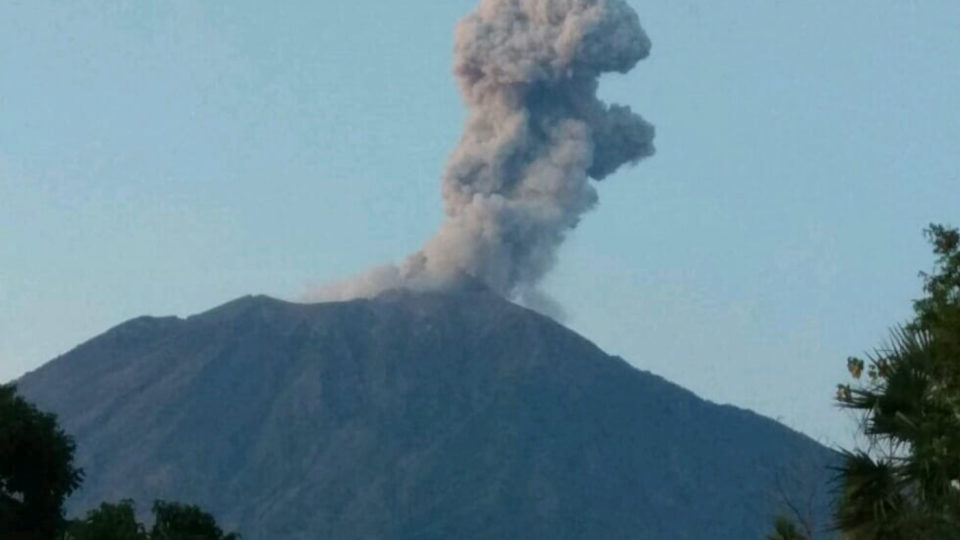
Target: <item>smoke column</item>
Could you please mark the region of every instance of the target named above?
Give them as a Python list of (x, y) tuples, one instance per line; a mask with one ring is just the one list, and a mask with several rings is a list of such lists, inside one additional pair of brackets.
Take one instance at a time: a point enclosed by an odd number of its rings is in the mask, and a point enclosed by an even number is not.
[(569, 231), (576, 227), (582, 215), (597, 203), (597, 194), (589, 179), (602, 180), (626, 163), (633, 163), (653, 154), (654, 128), (627, 107), (602, 103), (596, 96), (599, 76), (608, 72), (627, 72), (650, 53), (650, 41), (641, 27), (636, 13), (622, 0), (482, 0), (476, 10), (461, 21), (456, 30), (454, 71), (469, 113), (462, 138), (452, 154), (443, 179), (446, 219), (436, 234), (400, 267), (386, 266), (312, 293), (311, 300), (327, 300), (371, 296), (387, 289), (403, 287), (420, 288), (436, 286), (464, 273), (474, 277), (502, 295), (535, 305), (546, 301), (535, 286), (556, 262), (557, 249)]

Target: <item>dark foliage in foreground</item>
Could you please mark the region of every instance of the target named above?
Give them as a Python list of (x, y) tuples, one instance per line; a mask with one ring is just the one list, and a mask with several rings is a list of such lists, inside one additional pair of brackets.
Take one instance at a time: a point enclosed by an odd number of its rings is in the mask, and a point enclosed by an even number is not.
[(14, 385), (2, 385), (0, 389), (0, 538), (7, 540), (47, 540), (58, 538), (65, 540), (238, 540), (237, 534), (224, 534), (211, 515), (194, 506), (162, 501), (155, 502), (153, 508), (155, 523), (149, 534), (136, 519), (133, 502), (128, 500), (115, 504), (104, 503), (81, 519), (71, 522), (64, 519), (64, 502), (81, 484), (83, 472), (74, 465), (75, 442), (60, 428), (54, 415), (42, 412), (18, 395)]
[(156, 501), (153, 506), (154, 524), (148, 534), (145, 527), (137, 521), (133, 501), (125, 500), (115, 504), (104, 503), (98, 508), (89, 512), (85, 517), (71, 524), (63, 540), (240, 540), (237, 534), (224, 534), (212, 516), (195, 506), (163, 501)]
[[(838, 385), (837, 400), (841, 407), (859, 413), (861, 433), (867, 441), (867, 447), (844, 452), (842, 465), (837, 470), (838, 498), (835, 514), (835, 528), (845, 540), (960, 540), (960, 231), (940, 225), (933, 225), (926, 231), (937, 260), (933, 273), (922, 273), (925, 295), (914, 303), (915, 317), (906, 324), (893, 329), (887, 343), (862, 358), (849, 358), (846, 365), (855, 383)], [(791, 524), (785, 519), (776, 524), (779, 536), (771, 535), (772, 539), (807, 538), (784, 533)]]
[(51, 538), (64, 523), (63, 508), (64, 500), (79, 487), (84, 473), (73, 465), (74, 441), (58, 427), (55, 415), (41, 412), (18, 395), (13, 385), (2, 385), (0, 389), (0, 537), (45, 540)]

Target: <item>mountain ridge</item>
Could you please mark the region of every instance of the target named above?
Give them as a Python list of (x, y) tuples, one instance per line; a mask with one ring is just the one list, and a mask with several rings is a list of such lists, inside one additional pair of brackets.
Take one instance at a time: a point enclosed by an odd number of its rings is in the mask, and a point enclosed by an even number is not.
[(472, 538), (540, 536), (563, 538), (674, 538), (759, 537), (774, 511), (777, 476), (791, 474), (791, 459), (825, 464), (833, 455), (807, 437), (746, 409), (712, 404), (681, 387), (602, 352), (597, 346), (550, 319), (470, 286), (453, 292), (392, 292), (370, 300), (302, 305), (264, 296), (245, 296), (191, 317), (139, 317), (117, 326), (20, 379), (20, 390), (43, 408), (59, 414), (66, 429), (78, 439), (78, 460), (88, 471), (87, 487), (72, 500), (72, 510), (87, 509), (100, 500), (132, 497), (144, 503), (155, 498), (186, 499), (212, 509), (224, 523), (252, 538)]

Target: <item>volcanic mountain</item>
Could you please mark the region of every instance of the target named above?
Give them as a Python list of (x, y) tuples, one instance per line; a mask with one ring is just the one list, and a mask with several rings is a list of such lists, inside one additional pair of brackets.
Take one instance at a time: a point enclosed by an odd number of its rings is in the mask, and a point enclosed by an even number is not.
[(129, 321), (80, 346), (17, 381), (22, 394), (55, 414), (78, 442), (78, 462), (87, 472), (84, 488), (70, 501), (73, 514), (106, 500), (135, 498), (144, 510), (157, 498), (199, 503), (247, 539), (490, 539), (494, 538), (689, 539), (761, 539), (788, 494), (818, 515), (828, 502), (815, 491), (825, 484), (833, 452), (773, 421), (744, 410), (712, 404), (679, 387), (607, 354), (563, 326), (474, 285), (440, 293), (391, 292), (370, 300), (300, 305), (265, 297), (246, 297), (187, 319), (142, 317)]

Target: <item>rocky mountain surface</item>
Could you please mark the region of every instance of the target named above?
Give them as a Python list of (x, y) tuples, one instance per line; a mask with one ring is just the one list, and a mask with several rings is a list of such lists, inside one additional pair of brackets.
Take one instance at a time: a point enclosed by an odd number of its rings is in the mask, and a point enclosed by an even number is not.
[(769, 528), (773, 514), (783, 509), (782, 493), (790, 493), (803, 508), (822, 513), (831, 452), (806, 437), (749, 411), (712, 404), (673, 384), (608, 355), (565, 327), (474, 286), (443, 293), (390, 293), (371, 300), (306, 305), (248, 296), (188, 319), (142, 317), (123, 324), (61, 356), (18, 382), (22, 394), (56, 414), (78, 443), (78, 461), (88, 472), (83, 490), (71, 500), (72, 512), (86, 510), (105, 500), (135, 498), (143, 511), (157, 498), (195, 502), (212, 511), (222, 523), (252, 540), (513, 538), (670, 539), (760, 539)]

